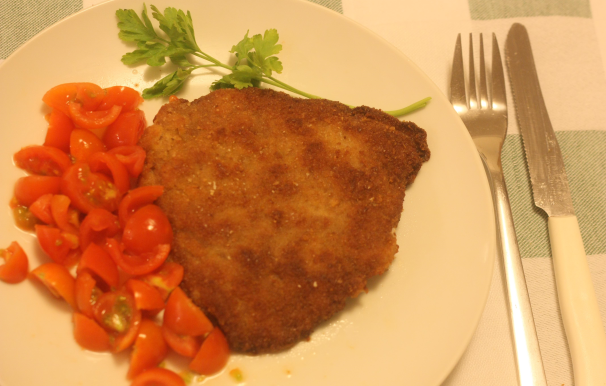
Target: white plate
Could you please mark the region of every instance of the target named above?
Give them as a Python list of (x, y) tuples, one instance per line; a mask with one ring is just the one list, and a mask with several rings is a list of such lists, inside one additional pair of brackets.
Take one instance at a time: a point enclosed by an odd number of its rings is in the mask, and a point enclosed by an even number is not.
[[(427, 96), (434, 98), (426, 108), (407, 117), (426, 129), (433, 158), (424, 165), (415, 183), (407, 190), (403, 218), (397, 232), (400, 250), (388, 273), (370, 282), (370, 292), (351, 302), (346, 309), (316, 331), (309, 342), (303, 342), (283, 354), (252, 357), (234, 355), (223, 373), (204, 382), (209, 385), (235, 385), (227, 372), (236, 367), (242, 370), (247, 385), (438, 385), (447, 376), (465, 350), (483, 310), (492, 274), (495, 247), (492, 206), (483, 168), (463, 125), (441, 92), (410, 60), (376, 35), (336, 13), (307, 2), (293, 0), (154, 1), (162, 11), (167, 5), (192, 11), (198, 43), (209, 54), (228, 61), (228, 50), (250, 30), (251, 35), (277, 27), (284, 49), (280, 56), (285, 68), (281, 80), (312, 93), (351, 104), (364, 104), (389, 110), (398, 108)], [(8, 206), (15, 180), (24, 174), (12, 165), (11, 155), (24, 145), (43, 143), (46, 127), (41, 97), (48, 88), (64, 82), (91, 81), (103, 86), (126, 85), (142, 90), (160, 77), (159, 71), (141, 66), (132, 69), (122, 64), (119, 57), (132, 48), (118, 40), (115, 13), (118, 8), (142, 9), (142, 1), (111, 1), (74, 15), (39, 34), (0, 65), (0, 175), (2, 179), (0, 202), (4, 207), (0, 221), (0, 248), (17, 239), (28, 253), (32, 267), (47, 260), (31, 235), (15, 229)], [(70, 310), (39, 287), (27, 282), (17, 285), (0, 284), (0, 385), (5, 386), (127, 385), (128, 355), (95, 354), (81, 350), (73, 341)], [(208, 86), (218, 75), (198, 75), (179, 95), (191, 100), (208, 92)], [(150, 122), (164, 100), (145, 101), (143, 107)], [(171, 357), (169, 366), (186, 365)]]

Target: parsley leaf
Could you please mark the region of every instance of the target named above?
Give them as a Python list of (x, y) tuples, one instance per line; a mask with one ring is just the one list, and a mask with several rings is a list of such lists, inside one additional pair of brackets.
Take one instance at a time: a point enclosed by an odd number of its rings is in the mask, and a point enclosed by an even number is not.
[(193, 29), (193, 25), (190, 13), (185, 14), (182, 10), (178, 10), (171, 7), (166, 8), (163, 15), (153, 4), (151, 7), (153, 11), (152, 16), (161, 23), (159, 26), (161, 30), (165, 32), (170, 39), (171, 45), (194, 52), (200, 50), (195, 40)]
[(126, 41), (145, 42), (152, 41), (158, 38), (158, 37), (147, 15), (147, 9), (145, 5), (142, 12), (143, 22), (138, 16), (134, 10), (120, 9), (116, 11), (116, 15), (119, 20), (118, 26), (120, 30), (119, 35), (120, 39)]
[(234, 45), (230, 51), (230, 53), (234, 53), (237, 59), (236, 66), (241, 64), (245, 60), (248, 58), (248, 54), (250, 50), (254, 48), (253, 39), (248, 37), (248, 30), (243, 39), (236, 45)]
[[(122, 63), (132, 65), (144, 62), (153, 67), (164, 66), (168, 57), (177, 70), (161, 79), (151, 87), (144, 90), (142, 96), (146, 99), (172, 95), (181, 89), (194, 70), (202, 68), (219, 67), (230, 71), (211, 85), (211, 90), (226, 88), (242, 89), (248, 87), (259, 87), (264, 83), (309, 98), (321, 98), (297, 89), (275, 78), (274, 72), (280, 74), (283, 70), (283, 64), (276, 55), (281, 52), (283, 46), (279, 43), (279, 35), (276, 29), (267, 29), (263, 35), (257, 34), (250, 37), (248, 30), (242, 40), (232, 47), (230, 51), (236, 57), (235, 64), (231, 65), (219, 61), (201, 50), (196, 41), (195, 37), (192, 17), (189, 11), (185, 12), (169, 6), (162, 12), (151, 4), (152, 16), (159, 24), (160, 32), (156, 31), (147, 13), (147, 9), (144, 3), (141, 19), (134, 10), (120, 9), (115, 12), (118, 19), (119, 37), (123, 41), (136, 43), (136, 49), (122, 56)], [(396, 116), (403, 115), (425, 106), (430, 98), (426, 98), (405, 108), (386, 112)], [(207, 64), (198, 64), (192, 61), (194, 57), (207, 62)]]
[(183, 86), (185, 82), (190, 75), (193, 69), (179, 69), (174, 72), (166, 76), (159, 81), (151, 87), (144, 90), (142, 96), (146, 99), (163, 96), (169, 96), (175, 93), (180, 90)]
[(268, 76), (272, 76), (272, 70), (280, 74), (283, 69), (282, 64), (276, 56), (272, 56), (279, 53), (282, 49), (282, 45), (277, 43), (279, 39), (278, 31), (275, 29), (266, 30), (263, 36), (259, 34), (253, 36), (252, 40), (255, 52), (249, 53), (249, 62), (261, 69), (264, 74)]

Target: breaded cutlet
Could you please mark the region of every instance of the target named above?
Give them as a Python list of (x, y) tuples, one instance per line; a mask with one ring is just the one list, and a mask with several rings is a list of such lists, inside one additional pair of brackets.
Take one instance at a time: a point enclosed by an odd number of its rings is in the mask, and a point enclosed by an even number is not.
[(394, 231), (400, 219), (406, 187), (414, 180), (422, 164), (430, 156), (425, 131), (410, 122), (402, 122), (378, 110), (367, 107), (350, 108), (338, 102), (297, 98), (270, 89), (217, 90), (192, 102), (181, 99), (172, 101), (162, 107), (140, 142), (148, 154), (139, 185), (163, 185), (166, 191), (157, 202), (169, 217), (175, 234), (170, 258), (184, 266), (186, 272), (181, 287), (223, 330), (233, 351), (256, 354), (283, 350), (309, 337), (316, 326), (344, 308), (347, 299), (358, 296), (366, 287), (367, 279), (386, 272), (398, 250)]

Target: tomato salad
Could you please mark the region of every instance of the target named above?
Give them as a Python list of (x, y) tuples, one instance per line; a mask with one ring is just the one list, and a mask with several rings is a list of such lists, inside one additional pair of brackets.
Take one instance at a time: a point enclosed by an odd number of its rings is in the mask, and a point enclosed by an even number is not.
[(13, 156), (15, 165), (29, 173), (16, 182), (11, 206), (17, 226), (35, 233), (42, 249), (48, 256), (48, 261), (30, 271), (27, 255), (16, 241), (1, 251), (0, 280), (9, 283), (19, 283), (29, 277), (35, 282), (42, 283), (51, 293), (71, 305), (74, 339), (81, 347), (90, 351), (118, 353), (131, 348), (130, 366), (126, 376), (135, 386), (156, 385), (186, 385), (181, 376), (160, 366), (170, 350), (190, 359), (189, 370), (202, 375), (216, 374), (225, 366), (230, 354), (225, 336), (179, 287), (183, 274), (183, 266), (167, 260), (173, 237), (172, 229), (167, 217), (153, 202), (163, 194), (163, 186), (135, 187), (136, 179), (142, 171), (146, 153), (137, 143), (146, 125), (144, 114), (138, 107), (143, 100), (137, 90), (122, 86), (104, 88), (92, 83), (66, 83), (52, 88), (43, 96), (43, 101), (52, 111), (46, 116), (48, 127), (44, 144), (24, 147)]

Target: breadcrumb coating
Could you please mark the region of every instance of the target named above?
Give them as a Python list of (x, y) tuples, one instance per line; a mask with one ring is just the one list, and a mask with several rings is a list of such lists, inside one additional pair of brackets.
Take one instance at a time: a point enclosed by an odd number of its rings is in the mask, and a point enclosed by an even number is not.
[(164, 185), (165, 193), (157, 202), (169, 217), (175, 236), (170, 258), (184, 266), (186, 273), (181, 287), (218, 325), (225, 334), (233, 351), (257, 354), (283, 350), (309, 337), (316, 326), (344, 308), (347, 299), (358, 296), (366, 287), (367, 279), (386, 272), (398, 249), (394, 232), (400, 219), (406, 187), (413, 182), (422, 165), (430, 156), (425, 131), (410, 122), (402, 122), (378, 110), (367, 107), (350, 108), (335, 101), (301, 99), (268, 89), (218, 90), (191, 102), (181, 99), (172, 101), (162, 107), (140, 142), (148, 154), (139, 185)]

